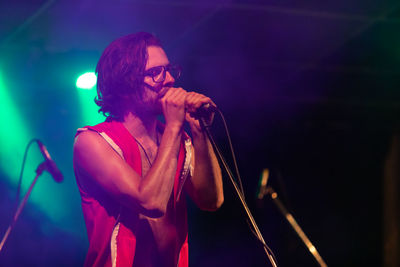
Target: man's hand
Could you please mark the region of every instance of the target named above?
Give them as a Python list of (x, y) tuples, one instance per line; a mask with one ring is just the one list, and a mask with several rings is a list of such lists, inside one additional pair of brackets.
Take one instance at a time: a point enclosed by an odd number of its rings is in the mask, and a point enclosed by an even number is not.
[[(193, 176), (188, 181), (185, 186), (187, 192), (198, 207), (204, 210), (216, 210), (221, 206), (224, 200), (221, 170), (211, 144), (206, 135), (202, 130), (199, 121), (192, 116), (204, 104), (215, 105), (211, 99), (201, 94), (194, 92), (188, 92), (181, 88), (165, 87), (160, 92), (160, 100), (166, 123), (166, 130), (171, 129), (174, 133), (181, 130), (184, 120), (188, 121), (192, 133), (193, 149), (192, 165), (194, 168)], [(210, 117), (205, 119), (211, 124), (214, 114), (210, 112)]]
[[(187, 110), (186, 116), (186, 120), (189, 124), (191, 128), (192, 131), (195, 131), (200, 132), (201, 130), (200, 124), (199, 122), (193, 115), (197, 110), (203, 106), (203, 105), (208, 104), (215, 106), (216, 106), (212, 100), (210, 98), (198, 93), (194, 92), (188, 92), (186, 96), (185, 102), (186, 112)], [(208, 118), (205, 118), (208, 124), (211, 124), (213, 120), (214, 114), (213, 112), (210, 112)]]
[(185, 100), (188, 93), (184, 90), (182, 88), (178, 88), (170, 87), (166, 92), (161, 98), (160, 100), (162, 108), (166, 123), (166, 127), (171, 127), (181, 129), (185, 118)]
[[(186, 108), (186, 120), (189, 124), (191, 129), (194, 152), (192, 160), (192, 165), (194, 168), (193, 176), (188, 181), (185, 186), (186, 191), (200, 209), (212, 211), (217, 210), (222, 204), (224, 200), (221, 170), (211, 144), (204, 131), (202, 131), (199, 121), (193, 117), (194, 113), (205, 104), (215, 105), (211, 99), (201, 94), (193, 92), (189, 92), (186, 96), (185, 106)], [(214, 114), (210, 111), (208, 118), (205, 118), (208, 124), (211, 124)]]

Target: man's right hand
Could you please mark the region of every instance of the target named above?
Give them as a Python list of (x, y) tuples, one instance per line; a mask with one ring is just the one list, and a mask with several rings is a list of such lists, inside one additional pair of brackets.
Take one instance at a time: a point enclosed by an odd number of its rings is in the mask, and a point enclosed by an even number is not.
[(185, 100), (187, 96), (187, 91), (181, 88), (170, 87), (166, 92), (161, 98), (160, 101), (165, 119), (166, 123), (166, 127), (170, 127), (178, 129), (181, 129), (183, 124), (185, 120)]

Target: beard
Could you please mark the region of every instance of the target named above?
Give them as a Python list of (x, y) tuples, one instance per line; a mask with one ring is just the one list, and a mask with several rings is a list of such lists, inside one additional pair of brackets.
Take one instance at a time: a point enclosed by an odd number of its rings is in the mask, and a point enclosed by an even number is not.
[(143, 92), (143, 93), (141, 97), (138, 101), (134, 101), (136, 102), (132, 108), (131, 112), (135, 114), (140, 117), (149, 117), (161, 115), (163, 114), (162, 109), (162, 108), (159, 96), (156, 92), (150, 89), (146, 88), (146, 85), (143, 91)]

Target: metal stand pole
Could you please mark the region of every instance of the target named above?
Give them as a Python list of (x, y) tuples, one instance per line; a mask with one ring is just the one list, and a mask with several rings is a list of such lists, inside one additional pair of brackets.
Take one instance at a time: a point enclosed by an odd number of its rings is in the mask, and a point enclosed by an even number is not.
[(267, 190), (267, 194), (270, 194), (271, 197), (274, 203), (275, 203), (279, 210), (286, 219), (297, 234), (306, 246), (315, 259), (321, 267), (327, 267), (327, 265), (322, 258), (315, 247), (308, 238), (296, 221), (292, 215), (287, 210), (283, 204), (278, 197), (278, 195), (274, 190), (272, 187), (268, 187)]
[(18, 207), (14, 216), (7, 230), (4, 235), (0, 244), (0, 252), (1, 252), (8, 237), (11, 231), (14, 227), (17, 220), (27, 202), (28, 198), (30, 195), (33, 188), (36, 183), (38, 178), (46, 168), (46, 162), (42, 162), (37, 168), (36, 171), (36, 175), (26, 194)]

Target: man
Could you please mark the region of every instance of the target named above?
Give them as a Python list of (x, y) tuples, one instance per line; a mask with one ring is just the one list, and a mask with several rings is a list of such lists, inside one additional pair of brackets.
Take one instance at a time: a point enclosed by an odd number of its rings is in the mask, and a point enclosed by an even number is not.
[[(97, 65), (98, 81), (97, 87), (98, 95), (96, 102), (106, 117), (106, 122), (93, 126), (88, 126), (78, 130), (74, 146), (74, 167), (78, 186), (81, 194), (83, 210), (90, 244), (85, 266), (188, 266), (187, 223), (185, 196), (180, 194), (187, 193), (200, 209), (214, 211), (223, 204), (223, 188), (220, 168), (210, 143), (193, 114), (205, 104), (214, 105), (210, 98), (200, 94), (173, 87), (175, 80), (179, 75), (179, 69), (170, 64), (167, 57), (158, 40), (153, 35), (146, 33), (138, 33), (122, 37), (111, 43), (104, 51)], [(185, 120), (189, 124), (194, 144), (182, 129)], [(157, 120), (158, 115), (164, 115), (165, 126)], [(211, 113), (208, 119), (212, 121)]]

